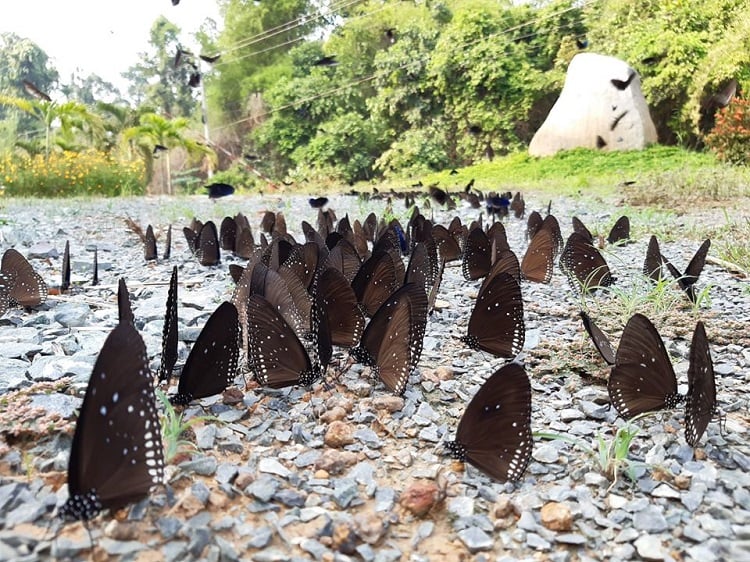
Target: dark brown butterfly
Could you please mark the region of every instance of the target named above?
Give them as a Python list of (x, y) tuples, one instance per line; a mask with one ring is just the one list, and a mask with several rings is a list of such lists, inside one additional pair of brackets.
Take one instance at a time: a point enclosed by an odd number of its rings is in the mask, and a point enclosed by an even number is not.
[(547, 230), (542, 229), (535, 234), (530, 243), (520, 265), (523, 278), (529, 281), (543, 283), (549, 283), (552, 277), (554, 262), (554, 244), (553, 235)]
[(431, 286), (434, 279), (431, 278), (432, 268), (426, 244), (422, 242), (418, 242), (412, 250), (407, 268), (405, 274), (404, 283), (414, 283), (421, 287), (427, 292), (429, 286)]
[(144, 256), (146, 261), (155, 261), (157, 257), (156, 238), (152, 226), (149, 224), (146, 231), (144, 243)]
[(527, 224), (526, 235), (527, 240), (532, 240), (536, 234), (539, 230), (543, 222), (543, 219), (538, 211), (532, 211), (529, 216), (527, 220)]
[(604, 333), (593, 321), (585, 311), (581, 310), (579, 314), (582, 320), (584, 327), (589, 335), (595, 347), (601, 356), (608, 365), (615, 365), (616, 354), (608, 337)]
[(160, 364), (158, 376), (160, 381), (168, 381), (170, 378), (178, 357), (178, 313), (177, 304), (178, 292), (177, 266), (174, 266), (171, 275), (166, 305), (166, 311), (162, 334), (162, 347)]
[(218, 394), (224, 391), (235, 378), (239, 356), (239, 326), (237, 309), (231, 302), (223, 302), (210, 316), (192, 348), (180, 375), (177, 393), (170, 396), (170, 403), (177, 405), (186, 405), (194, 400)]
[(663, 262), (657, 237), (653, 235), (650, 238), (648, 247), (642, 270), (643, 270), (643, 274), (653, 281), (658, 283), (662, 278), (662, 270)]
[(458, 241), (443, 225), (434, 225), (432, 229), (432, 235), (437, 245), (438, 251), (442, 260), (446, 262), (455, 261), (462, 259), (462, 251)]
[(325, 266), (333, 267), (340, 271), (345, 277), (351, 283), (360, 269), (362, 263), (355, 247), (347, 241), (342, 239), (337, 244), (329, 253), (325, 261)]
[(221, 221), (219, 232), (220, 248), (227, 251), (234, 252), (236, 243), (237, 231), (237, 225), (233, 217), (228, 216), (223, 218), (222, 223)]
[(437, 187), (433, 185), (428, 187), (430, 197), (434, 201), (439, 205), (444, 206), (448, 209), (455, 209), (456, 205), (454, 200), (448, 192)]
[(92, 285), (95, 286), (99, 284), (98, 269), (98, 251), (97, 247), (94, 247), (94, 251), (92, 267), (93, 270)]
[(423, 289), (413, 284), (406, 284), (393, 293), (378, 309), (365, 329), (359, 345), (351, 350), (352, 357), (362, 364), (370, 366), (375, 374), (380, 377), (387, 388), (399, 396), (404, 392), (411, 371), (417, 366), (421, 354), (426, 325), (428, 301)]
[(169, 260), (171, 256), (172, 229), (171, 223), (168, 227), (166, 235), (165, 246), (163, 256), (163, 260)]
[(690, 359), (688, 371), (688, 389), (685, 418), (687, 443), (693, 447), (697, 446), (700, 439), (711, 420), (716, 417), (720, 417), (716, 404), (716, 395), (715, 378), (710, 351), (704, 325), (700, 320), (696, 325), (693, 336), (690, 349)]
[(606, 240), (611, 244), (617, 244), (621, 242), (627, 242), (630, 238), (630, 222), (628, 217), (623, 215), (616, 222), (612, 228)]
[(120, 278), (118, 284), (117, 303), (118, 301), (118, 321), (120, 324), (125, 323), (134, 324), (135, 320), (131, 305), (128, 289), (124, 278)]
[(612, 285), (615, 281), (606, 262), (600, 252), (586, 240), (584, 235), (574, 232), (569, 236), (560, 258), (560, 268), (566, 276), (572, 289), (579, 293), (593, 293), (599, 288)]
[(48, 293), (47, 285), (44, 280), (34, 269), (24, 256), (12, 248), (5, 251), (0, 268), (0, 272), (6, 279), (5, 284), (9, 287), (7, 295), (9, 306), (36, 307), (46, 301)]
[(695, 303), (697, 298), (695, 293), (694, 286), (698, 279), (705, 265), (707, 255), (711, 244), (710, 239), (706, 239), (699, 248), (685, 270), (684, 274), (680, 274), (679, 270), (662, 254), (662, 259), (664, 264), (677, 281), (680, 287), (686, 294), (691, 302)]
[(491, 265), (491, 257), (492, 245), (489, 239), (485, 233), (479, 226), (469, 232), (464, 249), (462, 263), (462, 274), (466, 280), (475, 280), (485, 277), (489, 272)]
[[(308, 386), (323, 375), (331, 356), (331, 344), (325, 317), (313, 312), (314, 323), (313, 332), (317, 354), (312, 360), (293, 330), (270, 302), (261, 296), (254, 293), (248, 300), (248, 312), (249, 340), (248, 361), (259, 383), (270, 388), (282, 388), (295, 385)], [(323, 320), (323, 328), (321, 331), (321, 320)]]
[(530, 461), (533, 445), (531, 426), (531, 390), (528, 377), (523, 366), (516, 363), (508, 363), (488, 378), (468, 404), (459, 423), (455, 440), (445, 445), (454, 458), (471, 464), (492, 478), (501, 482), (518, 480), (523, 474)]
[(90, 520), (104, 509), (117, 510), (148, 495), (152, 487), (163, 483), (164, 465), (159, 416), (157, 411), (145, 344), (131, 323), (119, 323), (105, 341), (95, 363), (87, 388), (74, 433), (68, 467), (68, 499), (61, 509), (61, 515), (67, 519)]
[(517, 257), (513, 251), (509, 249), (501, 251), (497, 254), (496, 259), (487, 275), (483, 280), (483, 284), (486, 283), (494, 277), (504, 272), (509, 273), (520, 285), (521, 279), (521, 272), (519, 263)]
[(559, 255), (562, 250), (564, 243), (559, 223), (554, 215), (548, 214), (543, 220), (539, 230), (546, 230), (552, 235), (554, 255), (555, 259)]
[(520, 286), (516, 280), (508, 273), (501, 273), (481, 287), (469, 320), (467, 335), (460, 338), (472, 349), (485, 351), (499, 357), (513, 358), (522, 350), (525, 340), (525, 328), (523, 316), (523, 303)]
[(196, 255), (201, 265), (206, 266), (213, 266), (220, 264), (220, 253), (218, 235), (216, 227), (213, 221), (207, 221), (202, 227), (200, 231)]
[(390, 252), (373, 250), (371, 257), (363, 263), (352, 281), (352, 287), (365, 315), (372, 316), (400, 284), (403, 279), (404, 272), (399, 276), (396, 271), (395, 259), (399, 261), (402, 271), (404, 266), (399, 258), (394, 258)]
[(235, 249), (234, 251), (236, 256), (242, 259), (251, 259), (253, 256), (256, 250), (251, 229), (248, 227), (246, 228), (242, 228), (237, 235), (235, 242)]
[(573, 215), (572, 219), (572, 226), (574, 232), (579, 234), (584, 237), (589, 244), (593, 244), (594, 239), (591, 233), (581, 220), (577, 217)]
[(315, 298), (318, 308), (326, 313), (332, 344), (340, 347), (351, 348), (359, 343), (365, 326), (365, 319), (358, 305), (357, 299), (351, 286), (341, 272), (329, 266), (320, 276), (315, 287)]
[(658, 331), (646, 317), (640, 314), (636, 314), (630, 318), (623, 331), (615, 358), (615, 364), (611, 371), (608, 386), (610, 400), (622, 418), (629, 419), (644, 412), (674, 408), (685, 399), (678, 392), (676, 377), (670, 360)]
[(523, 217), (525, 213), (525, 202), (520, 192), (516, 192), (512, 200), (510, 205), (510, 209), (514, 211), (514, 216), (519, 219)]
[(69, 241), (66, 242), (63, 255), (62, 266), (62, 276), (60, 288), (60, 292), (63, 293), (68, 291), (70, 287), (71, 280), (70, 259), (70, 248)]

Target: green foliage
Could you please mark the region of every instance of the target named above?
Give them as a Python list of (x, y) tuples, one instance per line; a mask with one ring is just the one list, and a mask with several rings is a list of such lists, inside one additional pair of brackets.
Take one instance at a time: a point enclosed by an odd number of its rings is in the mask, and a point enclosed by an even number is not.
[(255, 187), (257, 183), (257, 176), (248, 170), (246, 166), (240, 162), (236, 162), (227, 169), (215, 173), (210, 180), (210, 182), (225, 183), (232, 185), (238, 190), (248, 190)]
[(215, 418), (210, 416), (196, 416), (189, 419), (185, 420), (182, 412), (177, 412), (164, 392), (157, 388), (155, 392), (157, 399), (161, 402), (163, 409), (163, 414), (161, 418), (162, 438), (164, 449), (164, 459), (166, 463), (172, 462), (176, 457), (182, 453), (187, 453), (196, 451), (197, 447), (190, 441), (183, 437), (194, 425), (211, 420), (215, 420)]
[(10, 196), (66, 197), (78, 195), (95, 196), (113, 196), (143, 194), (146, 183), (143, 165), (137, 161), (120, 161), (108, 154), (92, 150), (80, 152), (54, 152), (47, 159), (42, 155), (13, 157), (8, 155), (0, 159), (0, 183), (5, 185), (5, 193)]
[(390, 146), (377, 160), (375, 168), (387, 177), (395, 175), (422, 175), (446, 168), (449, 164), (447, 153), (447, 143), (443, 133), (443, 129), (439, 122), (430, 127), (409, 129), (392, 142)]
[(712, 131), (705, 139), (706, 145), (713, 150), (722, 161), (738, 164), (746, 164), (750, 162), (750, 101), (742, 99), (734, 98), (727, 107), (721, 109), (716, 118), (716, 123)]

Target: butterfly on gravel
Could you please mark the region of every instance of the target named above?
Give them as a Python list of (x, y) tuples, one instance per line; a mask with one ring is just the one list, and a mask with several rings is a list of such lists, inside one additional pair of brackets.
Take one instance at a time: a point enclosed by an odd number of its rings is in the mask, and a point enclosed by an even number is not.
[(683, 274), (662, 254), (662, 260), (664, 264), (677, 281), (680, 287), (686, 294), (688, 298), (692, 303), (696, 303), (697, 298), (694, 287), (705, 265), (707, 256), (711, 243), (710, 239), (706, 239), (701, 245), (692, 258)]
[(571, 287), (576, 293), (592, 293), (598, 289), (612, 285), (615, 281), (604, 258), (598, 250), (581, 234), (574, 232), (569, 236), (560, 258), (560, 268), (566, 276)]
[(598, 352), (608, 365), (614, 365), (616, 360), (616, 353), (608, 336), (599, 328), (585, 311), (581, 310), (579, 313), (585, 329)]
[(4, 252), (0, 267), (0, 311), (5, 312), (9, 306), (27, 307), (32, 308), (38, 306), (46, 301), (48, 294), (48, 289), (45, 281), (34, 269), (24, 256), (14, 249), (10, 248)]
[(164, 464), (160, 424), (145, 344), (131, 323), (123, 321), (117, 325), (104, 342), (94, 366), (75, 427), (68, 466), (68, 498), (59, 512), (63, 518), (75, 520), (89, 520), (105, 509), (116, 510), (147, 496), (153, 487), (162, 484), (164, 476)]
[(687, 443), (693, 447), (697, 446), (711, 419), (719, 419), (720, 424), (724, 418), (716, 406), (716, 395), (715, 376), (707, 338), (705, 328), (702, 322), (698, 321), (695, 328), (691, 342), (688, 375), (688, 390), (685, 409), (685, 431)]
[(509, 363), (499, 369), (486, 380), (468, 404), (459, 423), (454, 441), (446, 443), (446, 447), (453, 457), (463, 462), (468, 462), (492, 478), (501, 482), (518, 480), (523, 474), (531, 459), (533, 440), (531, 429), (531, 389), (528, 377), (523, 366), (516, 363)]

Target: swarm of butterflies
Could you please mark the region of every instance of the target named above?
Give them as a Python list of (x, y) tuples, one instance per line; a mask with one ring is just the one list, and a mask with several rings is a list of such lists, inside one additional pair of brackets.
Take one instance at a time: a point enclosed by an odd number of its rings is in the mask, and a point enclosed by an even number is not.
[[(564, 243), (559, 223), (548, 207), (546, 217), (532, 210), (526, 222), (527, 248), (520, 261), (508, 243), (504, 224), (495, 215), (525, 217), (523, 196), (507, 194), (488, 196), (489, 225), (477, 220), (465, 226), (457, 216), (446, 226), (434, 223), (414, 207), (405, 227), (395, 218), (387, 221), (371, 212), (363, 222), (337, 217), (324, 198), (309, 200), (317, 215), (317, 226), (302, 221), (303, 243), (288, 233), (283, 213), (265, 212), (257, 245), (248, 219), (240, 213), (216, 223), (194, 219), (183, 231), (188, 247), (199, 263), (210, 268), (220, 264), (222, 250), (247, 262), (228, 266), (235, 285), (232, 296), (211, 314), (182, 367), (176, 392), (169, 396), (173, 404), (182, 405), (223, 392), (236, 378), (242, 361), (260, 387), (310, 386), (327, 375), (335, 346), (348, 352), (348, 363), (337, 365), (341, 372), (356, 362), (368, 366), (390, 392), (402, 395), (420, 359), (427, 321), (433, 312), (446, 263), (459, 262), (464, 279), (482, 281), (461, 343), (497, 357), (514, 359), (521, 353), (525, 340), (522, 284), (550, 282), (556, 260), (576, 293), (592, 293), (616, 282), (588, 229), (574, 216), (572, 233)], [(93, 370), (75, 430), (68, 470), (69, 497), (61, 513), (71, 519), (91, 519), (103, 509), (116, 509), (147, 495), (152, 487), (162, 482), (164, 470), (159, 421), (146, 348), (136, 328), (125, 279), (118, 286), (119, 323), (104, 343)], [(713, 368), (704, 325), (699, 321), (691, 343), (688, 396), (679, 395), (674, 371), (658, 331), (644, 315), (634, 315), (626, 325), (616, 352), (605, 333), (582, 311), (583, 324), (603, 359), (612, 366), (608, 387), (612, 404), (624, 418), (685, 403), (686, 441), (695, 447), (711, 419), (718, 415)], [(459, 422), (455, 440), (445, 445), (452, 455), (500, 481), (519, 480), (530, 461), (532, 450), (530, 381), (521, 362), (511, 361), (491, 375), (472, 398)], [(9, 249), (3, 257), (0, 278), (0, 306), (35, 307), (47, 297), (47, 285), (20, 253)], [(682, 275), (660, 251), (657, 239), (652, 236), (642, 271), (656, 281), (668, 270), (691, 301), (695, 299), (694, 288), (711, 244), (707, 239)], [(168, 290), (158, 382), (168, 384), (178, 361), (178, 268), (173, 268)], [(131, 222), (127, 225), (143, 239), (145, 260), (157, 260), (156, 236), (150, 224), (145, 232)], [(607, 237), (609, 244), (625, 244), (630, 238), (629, 220), (622, 216)], [(122, 451), (115, 470), (95, 456), (102, 446)], [(65, 247), (61, 291), (70, 288), (69, 246)], [(170, 259), (171, 225), (167, 231), (163, 259)], [(432, 200), (442, 204), (432, 188)]]

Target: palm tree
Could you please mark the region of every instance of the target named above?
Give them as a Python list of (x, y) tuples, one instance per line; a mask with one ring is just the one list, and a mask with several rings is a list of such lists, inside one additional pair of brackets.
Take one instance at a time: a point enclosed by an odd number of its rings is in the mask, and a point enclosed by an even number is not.
[[(143, 158), (146, 170), (147, 182), (150, 183), (154, 174), (154, 161), (158, 152), (157, 147), (163, 147), (167, 149), (180, 147), (186, 150), (189, 156), (205, 155), (215, 162), (216, 156), (212, 149), (198, 141), (185, 136), (190, 124), (188, 119), (181, 117), (169, 119), (154, 113), (146, 113), (140, 116), (138, 125), (126, 129), (123, 133), (123, 139), (134, 144)], [(169, 156), (164, 157), (166, 169), (166, 193), (173, 194)]]
[(84, 133), (91, 144), (104, 130), (100, 117), (90, 112), (86, 106), (78, 102), (72, 101), (61, 103), (44, 99), (28, 99), (4, 95), (0, 95), (0, 105), (13, 107), (31, 116), (38, 121), (43, 128), (45, 133), (44, 150), (45, 158), (49, 157), (53, 139), (53, 126), (57, 125), (63, 146), (71, 146), (77, 133)]

